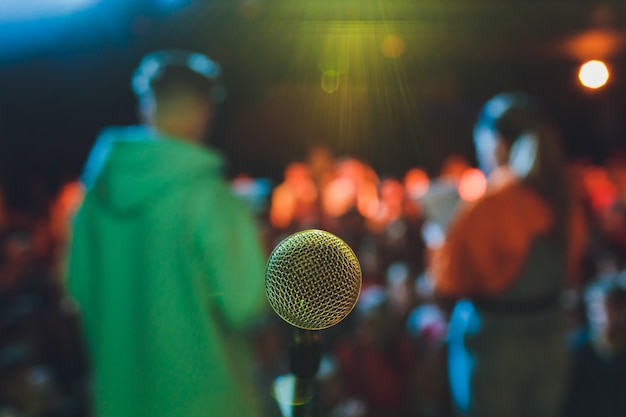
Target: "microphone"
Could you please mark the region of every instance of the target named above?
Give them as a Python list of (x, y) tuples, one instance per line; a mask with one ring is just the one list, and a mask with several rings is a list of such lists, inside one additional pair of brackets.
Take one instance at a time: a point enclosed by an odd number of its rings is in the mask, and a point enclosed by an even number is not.
[(323, 230), (311, 229), (292, 234), (279, 243), (270, 255), (267, 265), (265, 278), (266, 294), (271, 307), (282, 319), (294, 327), (294, 338), (289, 350), (290, 354), (289, 362), (291, 374), (277, 378), (274, 384), (274, 395), (281, 407), (287, 406), (288, 412), (282, 411), (286, 415), (293, 415), (295, 409), (288, 407), (307, 404), (313, 398), (313, 380), (318, 371), (321, 358), (321, 348), (319, 331), (334, 326), (347, 317), (357, 303), (362, 283), (362, 273), (357, 257), (349, 246), (337, 236)]

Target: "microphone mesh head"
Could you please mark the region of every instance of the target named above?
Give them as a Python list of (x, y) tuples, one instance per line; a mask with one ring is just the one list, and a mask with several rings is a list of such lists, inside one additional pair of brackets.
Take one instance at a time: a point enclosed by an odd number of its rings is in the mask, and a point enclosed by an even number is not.
[(362, 273), (357, 257), (349, 246), (342, 240), (331, 233), (320, 230), (306, 230), (291, 235), (278, 244), (269, 257), (266, 272), (266, 294), (271, 306), (282, 319), (296, 327), (308, 330), (318, 330), (330, 327), (338, 323), (346, 317), (354, 307), (358, 299), (362, 281)]

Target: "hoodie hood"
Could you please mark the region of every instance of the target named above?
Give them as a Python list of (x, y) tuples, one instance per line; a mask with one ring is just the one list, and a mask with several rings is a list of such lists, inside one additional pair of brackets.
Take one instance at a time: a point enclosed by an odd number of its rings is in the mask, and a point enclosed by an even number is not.
[(85, 186), (100, 204), (119, 213), (132, 211), (159, 200), (160, 196), (175, 188), (199, 178), (204, 178), (208, 176), (221, 177), (223, 158), (216, 152), (201, 146), (189, 143), (179, 139), (164, 136), (149, 128), (141, 126), (106, 129), (98, 138), (87, 161), (82, 179)]

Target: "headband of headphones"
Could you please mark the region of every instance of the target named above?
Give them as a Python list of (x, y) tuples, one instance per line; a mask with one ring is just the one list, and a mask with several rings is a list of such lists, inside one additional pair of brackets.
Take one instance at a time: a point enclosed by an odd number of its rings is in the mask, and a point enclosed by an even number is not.
[(152, 52), (144, 57), (132, 77), (131, 85), (134, 92), (140, 98), (145, 97), (151, 93), (151, 84), (154, 78), (159, 76), (162, 70), (169, 66), (180, 66), (185, 67), (201, 75), (216, 83), (211, 92), (211, 96), (214, 102), (220, 102), (224, 100), (227, 94), (225, 88), (220, 82), (222, 71), (221, 67), (214, 61), (205, 55), (197, 52), (192, 52), (176, 49), (169, 49)]

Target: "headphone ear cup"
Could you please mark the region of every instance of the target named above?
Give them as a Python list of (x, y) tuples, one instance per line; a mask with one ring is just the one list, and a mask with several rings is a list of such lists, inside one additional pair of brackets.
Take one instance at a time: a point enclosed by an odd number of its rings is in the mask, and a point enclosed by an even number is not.
[(511, 147), (509, 157), (509, 165), (519, 178), (524, 178), (529, 174), (536, 162), (538, 147), (538, 138), (534, 132), (528, 132), (523, 134), (517, 139), (515, 141)]

